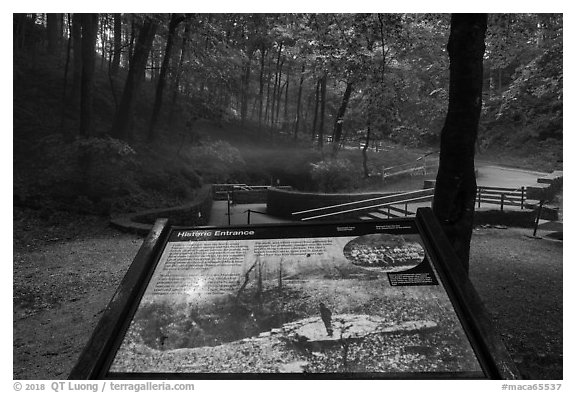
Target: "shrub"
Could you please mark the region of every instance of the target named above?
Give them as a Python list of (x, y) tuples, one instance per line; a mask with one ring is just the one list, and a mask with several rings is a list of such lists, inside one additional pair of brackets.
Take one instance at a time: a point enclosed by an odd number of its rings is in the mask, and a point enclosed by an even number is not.
[(342, 158), (337, 158), (333, 159), (328, 159), (312, 164), (311, 175), (317, 185), (319, 190), (323, 192), (335, 192), (344, 190), (352, 187), (358, 175), (354, 169), (350, 160)]
[(197, 171), (201, 174), (203, 179), (209, 182), (223, 182), (232, 181), (232, 177), (237, 173), (242, 172), (246, 165), (239, 150), (227, 142), (219, 140), (205, 143), (200, 146), (196, 146), (191, 148), (186, 151), (186, 155), (188, 160)]

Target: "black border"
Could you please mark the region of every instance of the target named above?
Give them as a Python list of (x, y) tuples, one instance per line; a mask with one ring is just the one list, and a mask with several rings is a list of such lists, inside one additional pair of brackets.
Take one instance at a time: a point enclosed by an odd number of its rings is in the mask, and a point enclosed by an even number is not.
[[(190, 229), (190, 227), (170, 227), (166, 219), (158, 220), (144, 242), (112, 299), (103, 314), (93, 334), (68, 378), (71, 379), (247, 379), (485, 379), (520, 379), (520, 375), (493, 326), (488, 314), (430, 208), (419, 208), (416, 218), (401, 218), (368, 222), (364, 221), (330, 222), (313, 223), (265, 224), (254, 226), (230, 226), (225, 229), (284, 228), (294, 227), (309, 228), (334, 225), (343, 226), (384, 224), (413, 224), (419, 234), (449, 297), (482, 367), (484, 374), (467, 372), (439, 373), (413, 373), (287, 374), (187, 373), (109, 373), (108, 371), (123, 338), (169, 238), (175, 230)], [(194, 229), (214, 229), (217, 227), (203, 226)]]

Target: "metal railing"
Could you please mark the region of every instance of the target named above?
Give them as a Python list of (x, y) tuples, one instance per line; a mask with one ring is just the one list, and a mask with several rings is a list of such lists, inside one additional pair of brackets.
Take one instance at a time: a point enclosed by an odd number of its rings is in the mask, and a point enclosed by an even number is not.
[[(292, 213), (292, 216), (302, 221), (331, 218), (341, 215), (348, 215), (358, 213), (364, 213), (370, 216), (377, 217), (384, 214), (388, 217), (410, 216), (416, 214), (409, 209), (409, 205), (415, 203), (433, 201), (434, 189), (421, 190), (386, 196), (367, 199), (300, 211)], [(515, 189), (511, 188), (478, 186), (477, 190), (476, 202), (479, 209), (483, 204), (494, 204), (499, 205), (502, 211), (505, 206), (514, 207), (518, 207), (523, 210), (526, 206), (526, 189), (524, 186)]]
[(422, 202), (431, 201), (433, 197), (434, 189), (427, 189), (391, 195), (344, 203), (323, 207), (305, 210), (291, 213), (293, 217), (304, 221), (317, 219), (334, 217), (334, 216), (359, 212), (365, 212), (368, 210), (376, 210), (396, 205), (405, 205), (407, 210), (408, 203)]
[(439, 162), (439, 158), (430, 158), (430, 156), (438, 152), (431, 152), (421, 156), (414, 161), (408, 163), (390, 167), (385, 167), (381, 169), (382, 175), (382, 179), (404, 174), (410, 174), (411, 176), (420, 175), (427, 175), (429, 171), (438, 168)]

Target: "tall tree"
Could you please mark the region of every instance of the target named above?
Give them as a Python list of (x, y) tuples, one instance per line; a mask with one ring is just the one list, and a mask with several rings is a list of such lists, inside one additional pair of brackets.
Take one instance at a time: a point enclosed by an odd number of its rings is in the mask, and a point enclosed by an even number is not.
[(300, 122), (301, 112), (300, 114), (301, 108), (301, 101), (303, 84), (304, 80), (305, 66), (305, 62), (303, 62), (300, 77), (297, 99), (296, 114), (296, 118), (294, 128), (294, 139), (298, 139), (298, 134)]
[(112, 63), (110, 68), (110, 72), (112, 75), (116, 75), (119, 69), (122, 49), (122, 14), (116, 13), (114, 16), (114, 31), (113, 52)]
[(474, 150), (482, 104), (483, 62), (487, 24), (487, 14), (452, 14), (450, 35), (447, 48), (450, 60), (450, 77), (448, 110), (444, 126), (441, 132), (440, 160), (436, 183), (433, 206), (433, 210), (467, 273), (469, 266), (470, 241), (472, 234), (476, 185), (474, 162)]
[(63, 14), (59, 13), (48, 13), (46, 20), (46, 28), (48, 45), (47, 49), (49, 54), (53, 55), (57, 53), (59, 49), (62, 33), (62, 19)]
[(333, 154), (336, 154), (341, 140), (342, 134), (342, 126), (344, 121), (344, 117), (353, 88), (353, 84), (351, 81), (347, 81), (346, 88), (342, 100), (340, 107), (339, 107), (334, 126), (333, 135)]
[(320, 109), (319, 118), (318, 141), (318, 145), (319, 149), (323, 149), (324, 135), (324, 126), (326, 102), (326, 95), (327, 75), (325, 71), (320, 80)]
[(187, 53), (186, 54), (189, 38), (191, 21), (188, 18), (185, 23), (184, 31), (182, 36), (179, 59), (177, 67), (175, 71), (174, 83), (173, 84), (172, 98), (170, 106), (169, 121), (171, 125), (175, 117), (173, 116), (176, 105), (182, 77), (182, 72), (184, 63)]
[(81, 18), (82, 32), (82, 63), (81, 86), (80, 121), (80, 136), (91, 136), (92, 121), (93, 85), (95, 62), (95, 49), (98, 27), (98, 14), (82, 14)]
[(264, 75), (265, 61), (267, 50), (266, 46), (262, 43), (260, 50), (260, 71), (259, 82), (258, 105), (259, 103), (258, 119), (259, 131), (262, 127), (263, 107), (263, 102), (264, 80)]
[(168, 33), (164, 55), (157, 84), (154, 104), (148, 132), (148, 141), (153, 141), (155, 138), (155, 128), (162, 105), (164, 87), (165, 87), (167, 73), (171, 56), (175, 33), (178, 26), (184, 19), (183, 14), (172, 14), (169, 24)]
[(315, 140), (317, 128), (318, 114), (318, 113), (320, 97), (320, 92), (321, 80), (320, 78), (316, 81), (315, 85), (314, 106), (314, 113), (312, 127), (311, 138), (313, 142)]
[(141, 80), (144, 73), (147, 61), (157, 28), (157, 21), (150, 17), (146, 17), (136, 40), (133, 56), (132, 56), (121, 100), (114, 119), (112, 127), (111, 135), (116, 138), (126, 140), (130, 139), (128, 127), (132, 114), (134, 99), (138, 91)]
[(73, 51), (73, 65), (72, 88), (72, 93), (73, 101), (77, 101), (80, 95), (82, 68), (82, 19), (81, 14), (75, 13), (72, 17), (72, 32), (71, 32)]

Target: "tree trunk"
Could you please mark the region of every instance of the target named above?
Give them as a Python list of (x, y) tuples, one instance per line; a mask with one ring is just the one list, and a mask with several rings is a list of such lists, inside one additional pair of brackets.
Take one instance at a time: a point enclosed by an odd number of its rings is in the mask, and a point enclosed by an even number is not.
[[(68, 22), (68, 30), (69, 34), (67, 42), (66, 59), (65, 63), (64, 72), (62, 95), (62, 107), (60, 123), (60, 132), (65, 135), (64, 128), (65, 118), (67, 103), (66, 96), (68, 81), (68, 76), (70, 59), (71, 47), (72, 40), (71, 37), (71, 14), (68, 14), (67, 20)], [(71, 137), (71, 135), (66, 135), (67, 137)]]
[(82, 70), (82, 35), (81, 14), (74, 13), (72, 17), (72, 34), (73, 56), (72, 94), (72, 98), (73, 102), (77, 102), (80, 96), (80, 90)]
[(487, 23), (487, 14), (453, 14), (451, 20), (451, 30), (448, 45), (448, 51), (450, 58), (450, 78), (448, 111), (444, 126), (441, 132), (440, 160), (436, 183), (433, 207), (434, 212), (467, 273), (469, 268), (469, 254), (474, 212), (474, 204), (476, 193), (476, 184), (474, 162), (474, 149), (482, 103), (483, 61)]
[(280, 43), (276, 65), (276, 69), (274, 82), (274, 86), (272, 95), (271, 116), (271, 124), (270, 122), (271, 127), (274, 127), (275, 121), (275, 108), (277, 92), (280, 86), (279, 74), (281, 54), (283, 45), (284, 44)]
[(159, 114), (162, 106), (163, 92), (165, 86), (167, 73), (173, 45), (175, 32), (178, 25), (183, 19), (182, 15), (172, 14), (169, 24), (168, 34), (164, 56), (158, 78), (154, 104), (148, 132), (148, 141), (151, 142), (156, 138), (155, 129)]
[(172, 98), (172, 102), (170, 108), (169, 121), (172, 125), (174, 116), (173, 116), (177, 101), (178, 94), (180, 85), (180, 81), (185, 57), (187, 44), (190, 28), (190, 21), (186, 21), (182, 39), (182, 40), (178, 65), (175, 74), (175, 78)]
[(368, 117), (367, 128), (366, 137), (364, 146), (362, 150), (364, 178), (369, 178), (370, 175), (367, 163), (368, 160), (367, 151), (370, 142), (371, 132), (371, 127), (370, 122)]
[(60, 44), (60, 40), (62, 33), (62, 13), (48, 13), (47, 16), (46, 28), (48, 45), (47, 48), (48, 54), (57, 56)]
[(320, 89), (321, 81), (319, 78), (316, 83), (315, 96), (314, 114), (313, 121), (311, 137), (312, 135), (312, 140), (313, 142), (316, 136), (318, 115), (319, 102), (320, 98)]
[(129, 67), (131, 63), (133, 58), (134, 52), (134, 44), (136, 37), (136, 26), (135, 17), (133, 14), (131, 17), (130, 39), (128, 46), (128, 59)]
[(106, 50), (107, 42), (106, 32), (108, 29), (108, 20), (107, 15), (101, 15), (101, 20), (99, 23), (102, 27), (100, 30), (101, 53), (100, 60), (101, 58), (100, 67), (102, 69), (104, 69), (105, 60), (107, 56)]
[(288, 101), (289, 95), (289, 89), (290, 83), (289, 85), (290, 79), (290, 67), (288, 67), (286, 75), (287, 77), (285, 95), (284, 110), (284, 114), (282, 128), (283, 130), (287, 128), (288, 120), (288, 109), (289, 99)]
[(249, 89), (250, 77), (251, 71), (251, 67), (252, 53), (249, 53), (247, 61), (244, 67), (242, 78), (241, 104), (241, 123), (243, 127), (246, 121), (248, 109)]
[(298, 135), (300, 119), (301, 104), (302, 88), (304, 80), (305, 64), (304, 62), (302, 65), (301, 74), (298, 92), (297, 101), (296, 114), (296, 118), (294, 128), (294, 139), (298, 139)]
[(92, 120), (93, 85), (95, 62), (95, 49), (98, 27), (98, 14), (82, 14), (81, 18), (82, 28), (82, 65), (81, 88), (80, 119), (80, 126), (79, 135), (86, 137), (91, 135)]
[(142, 27), (136, 41), (133, 58), (131, 59), (128, 73), (119, 107), (116, 113), (111, 132), (113, 137), (126, 140), (130, 139), (128, 128), (132, 113), (135, 95), (136, 96), (142, 76), (145, 72), (145, 68), (157, 27), (157, 23), (151, 19), (147, 18)]
[(21, 13), (19, 14), (14, 12), (13, 17), (13, 24), (14, 22), (13, 31), (13, 47), (15, 53), (22, 49), (23, 49), (25, 41), (26, 33), (28, 22), (27, 14)]
[(283, 57), (278, 71), (278, 85), (276, 109), (275, 122), (274, 127), (278, 122), (279, 124), (280, 104), (281, 104), (282, 92), (284, 88), (285, 84), (281, 86), (282, 71), (285, 60), (285, 57)]
[(325, 73), (321, 79), (321, 97), (320, 114), (320, 118), (318, 134), (318, 145), (319, 149), (323, 149), (324, 129), (325, 107), (326, 95), (326, 91), (327, 77)]
[(259, 99), (258, 97), (259, 107), (258, 116), (259, 132), (262, 128), (263, 106), (263, 102), (264, 80), (264, 69), (266, 53), (266, 49), (264, 46), (260, 49), (261, 55), (260, 73), (259, 84)]
[(120, 66), (120, 62), (122, 47), (122, 14), (116, 13), (114, 16), (114, 45), (112, 62), (110, 72), (112, 75), (116, 75), (118, 71)]
[(352, 82), (347, 82), (346, 88), (343, 96), (341, 104), (338, 111), (334, 126), (332, 142), (333, 144), (333, 155), (336, 155), (342, 135), (342, 129), (343, 125), (344, 117), (348, 104), (352, 91), (353, 86)]
[(272, 75), (272, 69), (271, 64), (272, 66), (272, 59), (270, 56), (268, 64), (267, 84), (266, 105), (265, 110), (264, 123), (267, 124), (269, 118), (270, 100), (270, 83)]

